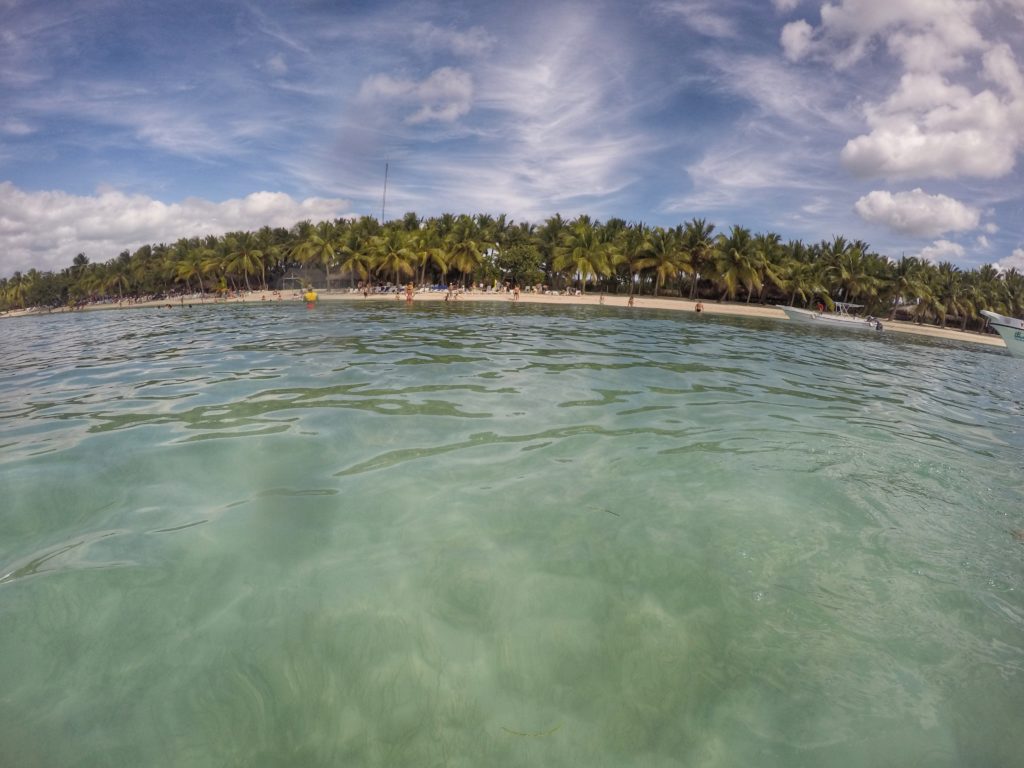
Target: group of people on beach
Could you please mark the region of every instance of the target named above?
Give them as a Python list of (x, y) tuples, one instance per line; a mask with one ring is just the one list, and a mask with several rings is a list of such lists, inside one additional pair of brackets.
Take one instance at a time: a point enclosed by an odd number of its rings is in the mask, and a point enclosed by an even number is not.
[[(412, 282), (408, 282), (401, 288), (395, 284), (392, 289), (395, 300), (399, 302), (404, 294), (406, 304), (412, 304), (416, 293), (416, 287)], [(516, 302), (520, 300), (521, 290), (518, 284), (507, 284), (495, 290), (511, 294), (509, 300)], [(445, 302), (456, 301), (462, 288), (452, 282), (446, 286)], [(302, 297), (306, 301), (308, 306), (313, 306), (318, 297), (312, 287), (307, 287)], [(370, 283), (361, 283), (359, 288), (364, 298), (369, 298), (371, 291)], [(694, 312), (701, 313), (704, 309), (703, 303), (698, 300), (694, 306)], [(627, 300), (627, 307), (635, 307), (635, 296), (631, 293)], [(603, 293), (599, 295), (599, 304), (605, 305), (605, 297)], [(539, 293), (550, 293), (545, 287)], [(276, 297), (280, 300), (280, 293), (275, 291)], [(381, 293), (380, 287), (372, 292)], [(577, 290), (576, 295), (582, 295)]]

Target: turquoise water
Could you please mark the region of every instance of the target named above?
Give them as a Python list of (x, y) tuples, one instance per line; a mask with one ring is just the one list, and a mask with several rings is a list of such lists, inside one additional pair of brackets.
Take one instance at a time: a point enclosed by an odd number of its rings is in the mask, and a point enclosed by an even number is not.
[(0, 410), (0, 764), (7, 766), (1009, 766), (1024, 756), (1024, 548), (1010, 533), (1024, 527), (1021, 363), (1000, 350), (917, 338), (829, 333), (788, 323), (521, 305), (367, 303), (319, 306), (226, 306), (124, 311), (4, 320)]

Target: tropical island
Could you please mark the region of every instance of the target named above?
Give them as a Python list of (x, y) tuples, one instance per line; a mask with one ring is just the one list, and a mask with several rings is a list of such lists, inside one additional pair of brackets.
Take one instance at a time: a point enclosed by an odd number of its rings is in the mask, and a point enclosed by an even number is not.
[(990, 265), (966, 272), (947, 262), (934, 264), (915, 257), (890, 258), (871, 251), (866, 243), (839, 236), (813, 244), (784, 240), (776, 233), (755, 234), (738, 224), (718, 234), (714, 225), (699, 217), (673, 227), (649, 226), (614, 218), (601, 222), (583, 214), (569, 221), (557, 214), (538, 224), (511, 221), (506, 215), (443, 215), (425, 219), (412, 212), (383, 224), (372, 216), (319, 222), (301, 221), (289, 229), (265, 226), (257, 231), (238, 231), (143, 246), (98, 263), (81, 253), (61, 272), (31, 270), (0, 278), (0, 311), (79, 308), (90, 304), (162, 299), (182, 295), (216, 296), (311, 286), (324, 290), (376, 290), (401, 284), (501, 288), (526, 287), (537, 292), (662, 297), (755, 305), (831, 306), (838, 301), (862, 304), (866, 312), (882, 318), (907, 320), (917, 325), (983, 332), (985, 325), (982, 308), (1017, 317), (1024, 313), (1024, 276), (1013, 269), (1003, 273)]

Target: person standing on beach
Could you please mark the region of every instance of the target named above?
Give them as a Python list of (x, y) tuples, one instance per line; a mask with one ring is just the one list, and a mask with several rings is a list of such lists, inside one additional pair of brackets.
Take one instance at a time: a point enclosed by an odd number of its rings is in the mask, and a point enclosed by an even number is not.
[(414, 287), (411, 282), (406, 285), (405, 289), (406, 303), (409, 304), (413, 303), (414, 291)]

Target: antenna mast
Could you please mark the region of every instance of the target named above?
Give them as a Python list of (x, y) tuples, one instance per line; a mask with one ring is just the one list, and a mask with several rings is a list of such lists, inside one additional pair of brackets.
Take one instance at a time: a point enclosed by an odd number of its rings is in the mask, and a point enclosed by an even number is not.
[(382, 201), (381, 220), (381, 224), (384, 224), (385, 211), (386, 203), (387, 183), (388, 179), (389, 163), (386, 162), (385, 167), (384, 187), (383, 192)]

